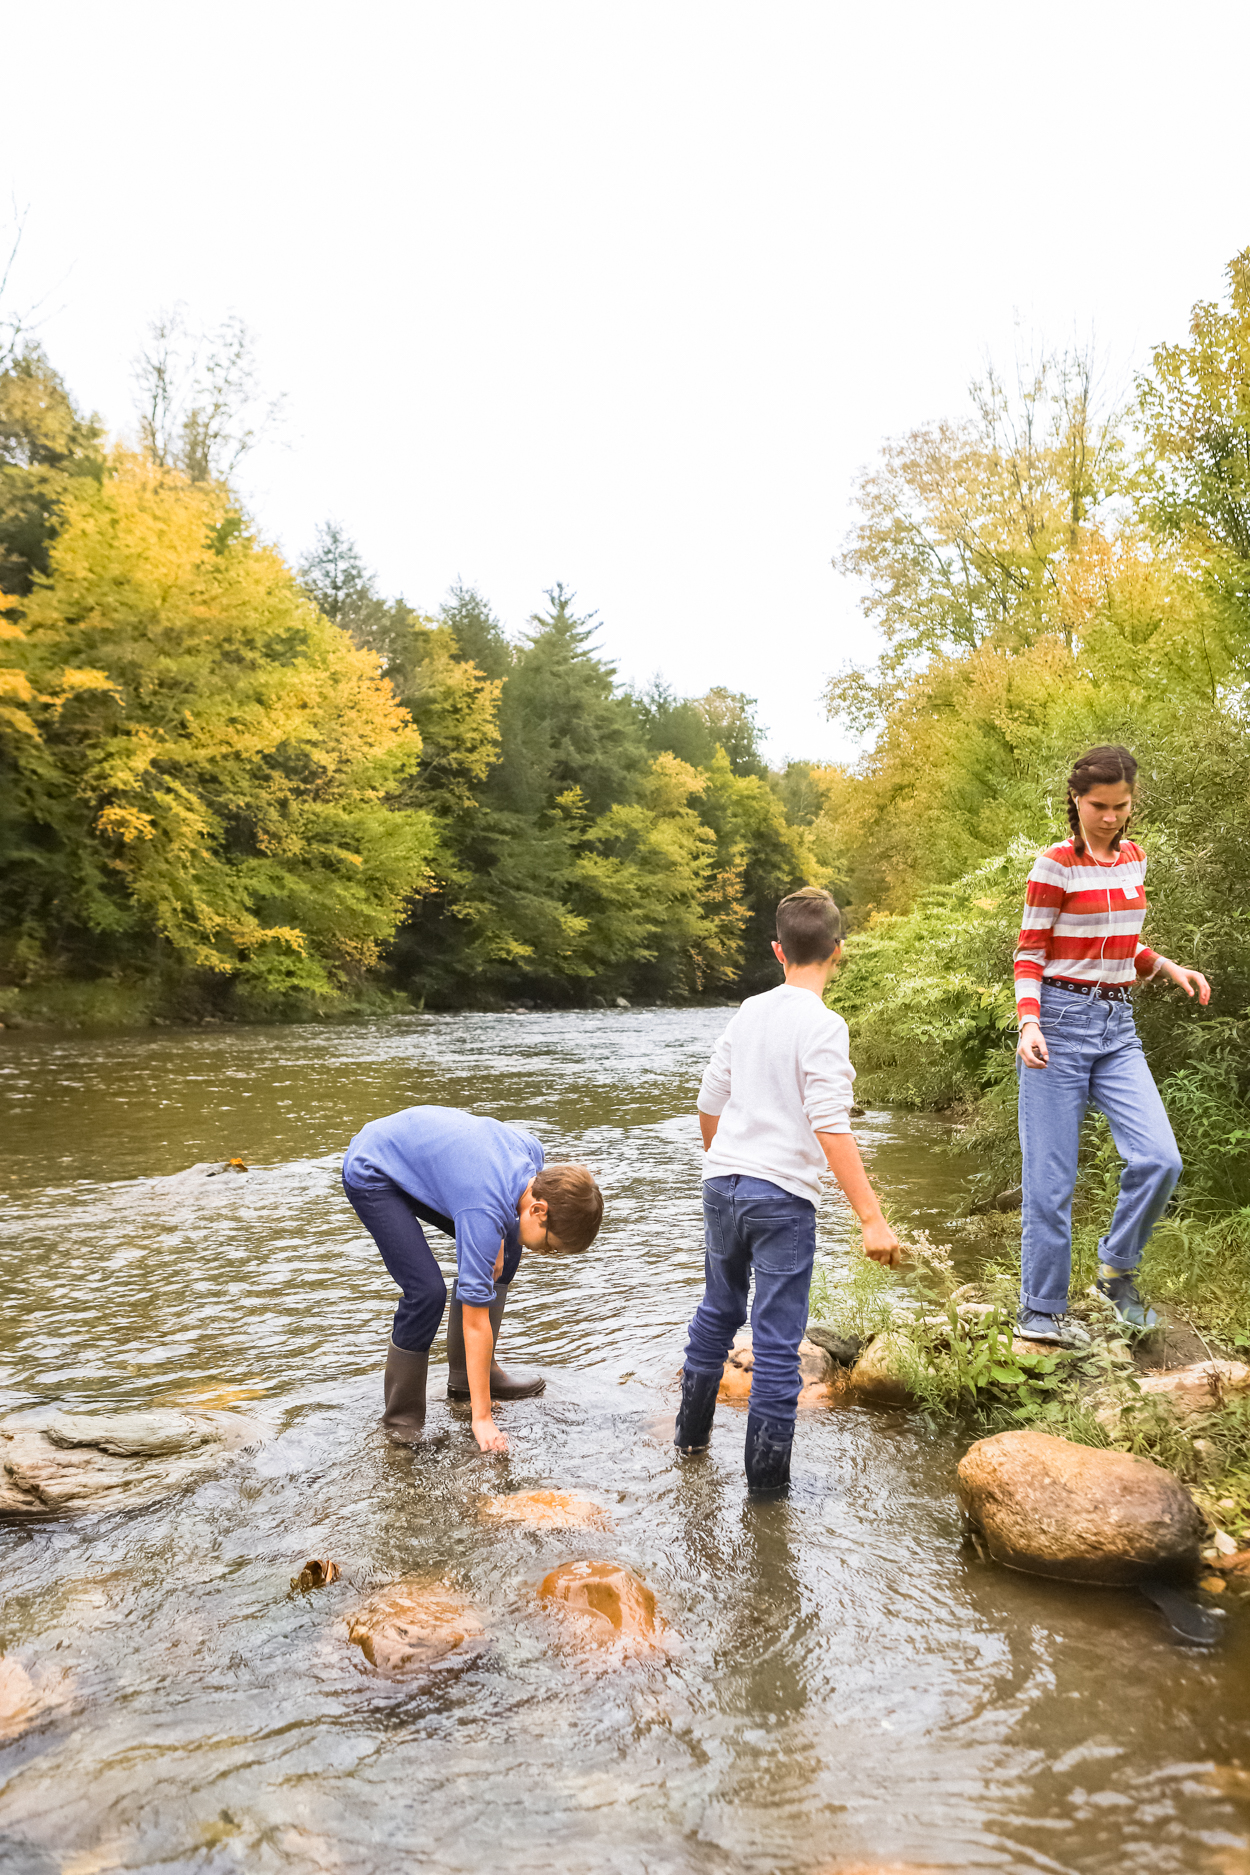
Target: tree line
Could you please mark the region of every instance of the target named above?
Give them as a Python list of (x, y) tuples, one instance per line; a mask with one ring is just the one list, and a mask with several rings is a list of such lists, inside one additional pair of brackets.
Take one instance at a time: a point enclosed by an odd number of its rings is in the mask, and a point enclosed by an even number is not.
[(557, 584), (522, 632), (507, 634), (480, 593), (458, 587), (432, 615), (380, 594), (355, 545), (332, 523), (295, 568), (262, 538), (231, 484), (236, 467), (273, 411), (259, 396), (246, 330), (236, 321), (198, 338), (178, 313), (157, 323), (138, 365), (138, 447), (109, 442), (29, 335), (16, 334), (0, 369), (0, 999), (11, 1007), (54, 1008), (69, 985), (128, 988), (150, 1013), (260, 1017), (324, 1013), (395, 993), (427, 1007), (722, 996), (766, 982), (774, 901), (796, 885), (834, 879), (825, 771), (802, 762), (769, 772), (751, 698), (718, 687), (697, 698), (622, 686), (573, 595)]

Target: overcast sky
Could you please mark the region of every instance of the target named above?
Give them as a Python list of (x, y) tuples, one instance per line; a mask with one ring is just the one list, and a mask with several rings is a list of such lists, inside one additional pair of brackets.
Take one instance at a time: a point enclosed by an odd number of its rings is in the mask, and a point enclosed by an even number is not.
[(514, 630), (560, 579), (602, 620), (601, 645), (631, 682), (661, 671), (682, 692), (722, 683), (758, 696), (772, 756), (835, 756), (846, 746), (818, 704), (824, 677), (873, 648), (852, 590), (829, 565), (849, 522), (852, 478), (888, 435), (964, 408), (965, 386), (987, 352), (1010, 365), (1017, 327), (1059, 342), (1092, 329), (1122, 375), (1161, 339), (1182, 337), (1191, 301), (1220, 294), (1224, 262), (1250, 240), (1250, 163), (1241, 102), (1250, 9), (1238, 4), (1095, 0), (1037, 6), (710, 0), (463, 0), (191, 6), (44, 2), (5, 12), (4, 152), (12, 198), (29, 211), (12, 304), (47, 296), (41, 338), (78, 398), (121, 432), (133, 423), (128, 365), (152, 315), (180, 300), (204, 322), (237, 310), (256, 331), (267, 387), (287, 395), (283, 441), (256, 452), (244, 482), (261, 529), (297, 558), (326, 516), (343, 522), (388, 591), (432, 610), (455, 578), (478, 585)]

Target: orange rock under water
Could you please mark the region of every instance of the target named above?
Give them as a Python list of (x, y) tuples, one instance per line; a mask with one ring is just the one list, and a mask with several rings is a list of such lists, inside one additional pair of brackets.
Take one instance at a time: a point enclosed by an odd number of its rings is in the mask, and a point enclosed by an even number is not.
[[(825, 1350), (804, 1338), (799, 1345), (799, 1360), (801, 1388), (797, 1404), (801, 1408), (825, 1405), (831, 1400), (835, 1365)], [(744, 1331), (731, 1349), (725, 1364), (717, 1399), (724, 1402), (746, 1402), (750, 1396), (754, 1355), (749, 1333)]]
[(485, 1644), (486, 1634), (481, 1618), (453, 1591), (444, 1584), (414, 1578), (401, 1580), (376, 1592), (348, 1618), (348, 1639), (358, 1645), (371, 1665), (388, 1672), (416, 1672), (441, 1664), (457, 1653), (467, 1661)]
[(658, 1626), (655, 1597), (647, 1585), (622, 1565), (606, 1561), (579, 1560), (559, 1566), (545, 1577), (538, 1592), (541, 1600), (561, 1603), (603, 1626), (605, 1640), (615, 1634), (650, 1641), (656, 1638)]
[(518, 1522), (541, 1528), (566, 1528), (587, 1527), (611, 1529), (611, 1522), (603, 1508), (595, 1502), (572, 1493), (551, 1489), (542, 1489), (487, 1498), (480, 1507), (482, 1515), (499, 1521)]

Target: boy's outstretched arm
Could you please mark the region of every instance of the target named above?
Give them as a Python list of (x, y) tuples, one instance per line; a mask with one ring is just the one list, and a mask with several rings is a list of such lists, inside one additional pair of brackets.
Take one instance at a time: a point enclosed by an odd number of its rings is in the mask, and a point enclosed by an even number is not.
[(861, 1223), (865, 1255), (889, 1267), (898, 1266), (901, 1254), (899, 1240), (884, 1218), (879, 1201), (864, 1169), (856, 1140), (850, 1132), (837, 1133), (817, 1131), (815, 1135), (823, 1150), (829, 1166)]

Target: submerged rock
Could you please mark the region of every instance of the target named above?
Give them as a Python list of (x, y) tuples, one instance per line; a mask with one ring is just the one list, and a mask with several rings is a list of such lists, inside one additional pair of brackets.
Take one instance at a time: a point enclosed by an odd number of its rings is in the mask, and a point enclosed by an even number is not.
[(231, 1412), (183, 1412), (166, 1409), (118, 1414), (83, 1414), (46, 1410), (12, 1415), (0, 1423), (0, 1513), (39, 1514), (103, 1510), (147, 1501), (192, 1478), (207, 1474), (230, 1454), (262, 1443), (266, 1429), (253, 1420)]
[(15, 1738), (49, 1713), (67, 1705), (70, 1693), (63, 1678), (52, 1681), (36, 1680), (17, 1660), (0, 1655), (0, 1739)]
[(371, 1665), (389, 1673), (414, 1673), (445, 1664), (467, 1664), (486, 1645), (486, 1631), (479, 1615), (453, 1590), (444, 1583), (414, 1578), (400, 1580), (378, 1591), (347, 1618), (347, 1639), (358, 1646)]
[(562, 1565), (548, 1574), (540, 1585), (539, 1596), (543, 1601), (560, 1603), (577, 1613), (591, 1618), (590, 1634), (602, 1629), (602, 1638), (610, 1639), (617, 1635), (650, 1641), (656, 1638), (658, 1626), (655, 1597), (647, 1585), (623, 1565), (605, 1561), (580, 1560)]
[(307, 1593), (332, 1583), (339, 1578), (340, 1572), (338, 1565), (330, 1559), (310, 1559), (296, 1576), (290, 1577), (290, 1587), (293, 1592)]
[(1092, 1584), (1133, 1585), (1156, 1576), (1193, 1579), (1198, 1563), (1203, 1521), (1191, 1497), (1175, 1477), (1151, 1461), (1118, 1452), (1080, 1446), (1039, 1431), (1021, 1429), (995, 1435), (974, 1443), (957, 1468), (960, 1505), (995, 1561), (1029, 1573)]
[(524, 1523), (536, 1527), (551, 1528), (591, 1527), (609, 1530), (612, 1526), (606, 1512), (598, 1503), (572, 1493), (551, 1489), (542, 1489), (487, 1498), (480, 1507), (483, 1516), (500, 1521)]
[[(800, 1408), (827, 1404), (831, 1396), (831, 1385), (836, 1373), (834, 1362), (824, 1348), (805, 1336), (798, 1346), (801, 1387), (798, 1402)], [(750, 1398), (754, 1354), (749, 1330), (742, 1330), (736, 1339), (725, 1365), (718, 1393), (720, 1401), (745, 1402)]]

